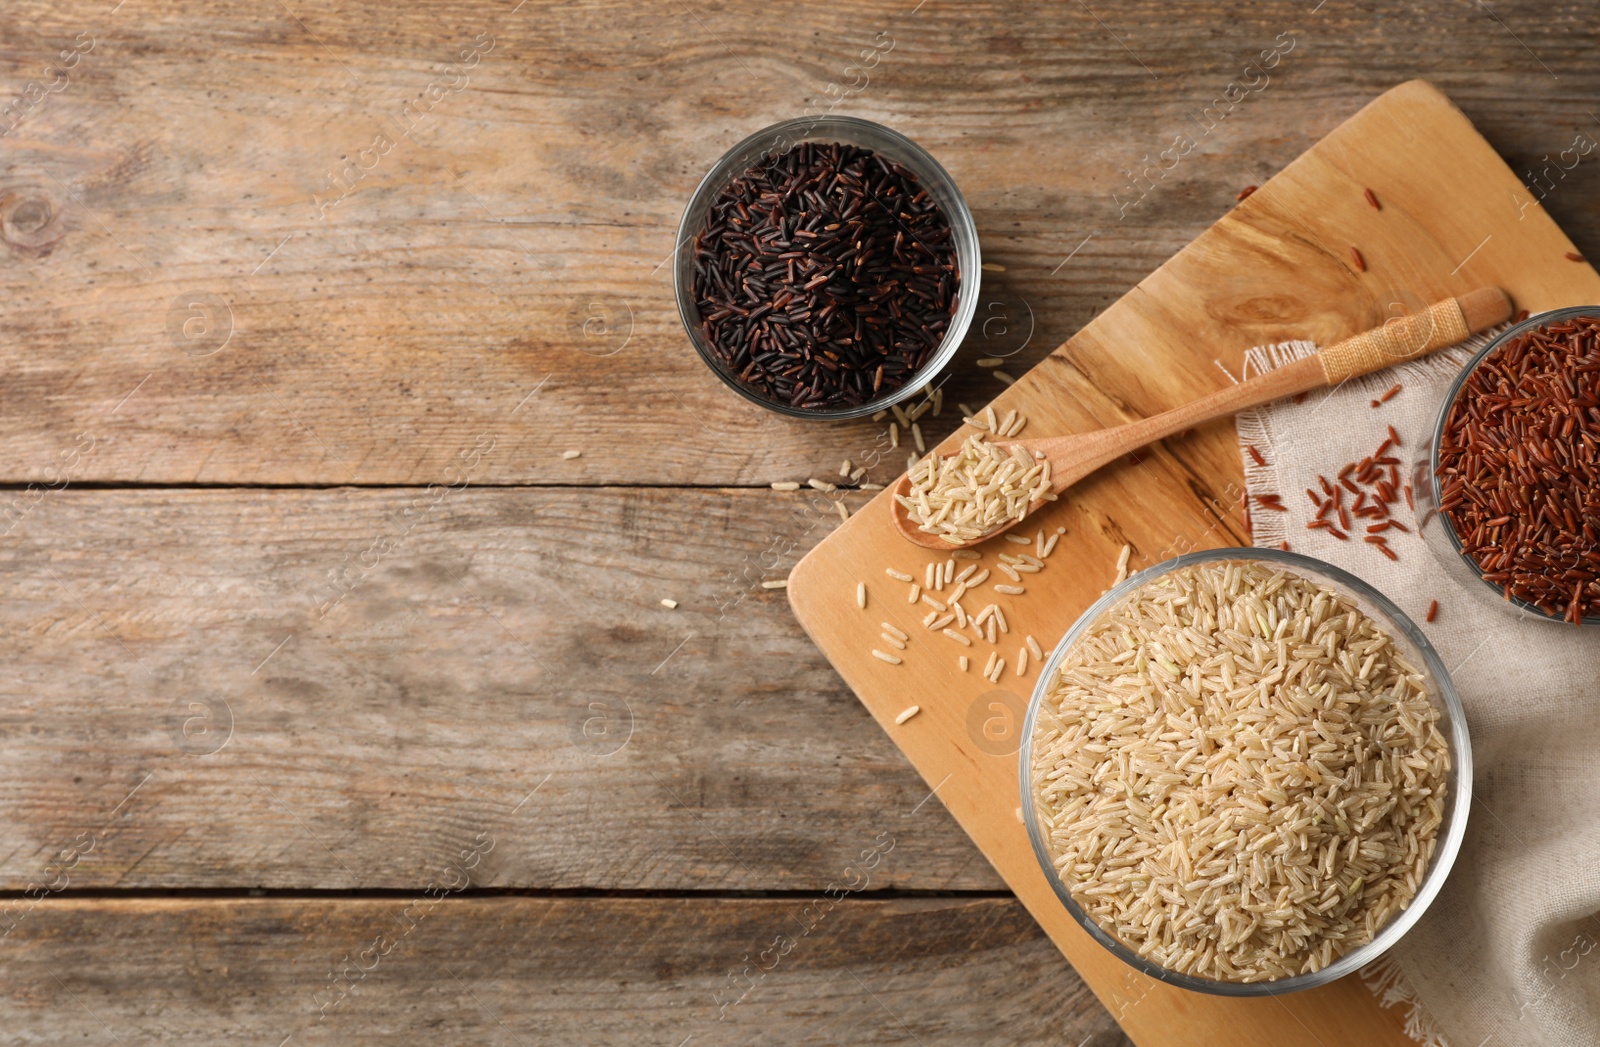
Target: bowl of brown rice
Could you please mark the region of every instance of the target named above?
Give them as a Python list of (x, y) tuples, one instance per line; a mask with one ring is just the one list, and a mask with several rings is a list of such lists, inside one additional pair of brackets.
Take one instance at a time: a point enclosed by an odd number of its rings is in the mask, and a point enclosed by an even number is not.
[(1425, 635), (1385, 596), (1356, 577), (1316, 559), (1276, 550), (1220, 549), (1183, 555), (1132, 576), (1098, 599), (1062, 638), (1040, 674), (1025, 721), (1019, 771), (1024, 819), (1035, 853), (1060, 902), (1097, 942), (1150, 977), (1196, 991), (1229, 996), (1276, 995), (1326, 984), (1378, 958), (1414, 925), (1442, 887), (1464, 838), (1471, 793), (1471, 753), (1465, 716), (1447, 671)]

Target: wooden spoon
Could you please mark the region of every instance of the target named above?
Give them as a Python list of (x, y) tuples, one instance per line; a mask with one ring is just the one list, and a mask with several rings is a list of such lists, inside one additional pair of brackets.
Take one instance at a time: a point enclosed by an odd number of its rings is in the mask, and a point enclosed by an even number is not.
[[(1382, 326), (1336, 344), (1300, 360), (1220, 390), (1185, 405), (1142, 420), (1089, 433), (1013, 441), (995, 441), (995, 446), (1008, 451), (1016, 444), (1034, 458), (1041, 451), (1051, 466), (1050, 494), (1057, 494), (1106, 464), (1149, 443), (1218, 418), (1324, 386), (1336, 386), (1349, 379), (1424, 355), (1507, 320), (1511, 313), (1511, 301), (1498, 287), (1484, 287), (1457, 298), (1447, 299), (1416, 315), (1392, 319)], [(891, 514), (896, 531), (912, 542), (929, 549), (949, 550), (984, 541), (1008, 531), (1022, 520), (1014, 519), (976, 539), (958, 543), (919, 528), (898, 498), (910, 494), (909, 473), (892, 489)], [(1043, 496), (1028, 505), (1029, 515), (1047, 502)]]

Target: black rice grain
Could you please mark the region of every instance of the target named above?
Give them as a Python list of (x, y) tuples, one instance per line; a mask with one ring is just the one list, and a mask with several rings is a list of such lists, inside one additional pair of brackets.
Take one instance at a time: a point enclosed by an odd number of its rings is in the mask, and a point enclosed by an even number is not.
[(694, 294), (707, 344), (737, 381), (763, 399), (801, 409), (832, 409), (859, 405), (904, 387), (932, 357), (946, 333), (958, 301), (960, 274), (949, 220), (911, 171), (871, 151), (838, 143), (804, 143), (780, 154), (771, 155), (732, 180), (716, 198), (694, 243)]

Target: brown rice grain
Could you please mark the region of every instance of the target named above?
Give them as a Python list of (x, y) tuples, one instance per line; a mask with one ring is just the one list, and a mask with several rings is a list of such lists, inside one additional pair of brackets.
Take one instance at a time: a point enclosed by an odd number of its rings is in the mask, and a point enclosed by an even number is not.
[(1261, 563), (1212, 561), (1169, 573), (1135, 591), (1090, 625), (1064, 659), (1039, 710), (1032, 742), (1031, 793), (1052, 866), (1080, 908), (1104, 930), (1147, 959), (1181, 973), (1230, 982), (1270, 981), (1321, 969), (1366, 942), (1411, 901), (1433, 853), (1445, 808), (1449, 756), (1423, 676), (1377, 623), (1339, 592)]

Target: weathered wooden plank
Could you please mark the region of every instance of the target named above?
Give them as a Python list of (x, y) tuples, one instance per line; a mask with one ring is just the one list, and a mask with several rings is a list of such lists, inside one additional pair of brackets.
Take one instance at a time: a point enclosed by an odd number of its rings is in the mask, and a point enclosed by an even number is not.
[(82, 836), (97, 843), (67, 875), (72, 887), (402, 888), (429, 881), (482, 831), (503, 840), (473, 877), (474, 886), (639, 889), (822, 889), (882, 832), (899, 842), (872, 880), (875, 888), (997, 889), (1000, 881), (799, 629), (780, 591), (761, 589), (838, 522), (827, 499), (812, 491), (472, 489), (431, 494), (417, 489), (293, 491), (53, 491), (0, 540), (0, 887), (19, 891), (56, 877), (56, 854)]
[[(812, 3), (784, 8), (782, 31), (767, 5), (671, 7), (592, 3), (258, 4), (201, 0), (117, 6), (24, 0), (0, 13), (0, 75), (12, 113), (0, 119), (0, 281), (7, 322), (0, 367), (0, 479), (232, 483), (447, 483), (482, 433), (501, 449), (474, 473), (476, 482), (752, 484), (797, 477), (873, 447), (878, 429), (778, 421), (723, 390), (693, 357), (677, 323), (666, 266), (680, 209), (703, 170), (745, 132), (812, 107), (883, 119), (922, 141), (954, 172), (975, 208), (987, 258), (1008, 270), (986, 275), (979, 327), (950, 386), (950, 399), (979, 403), (1001, 386), (966, 365), (978, 354), (1022, 348), (1017, 369), (1030, 365), (1227, 210), (1241, 185), (1262, 181), (1381, 90), (1410, 75), (1433, 77), (1512, 158), (1581, 245), (1600, 242), (1591, 162), (1560, 158), (1579, 132), (1600, 133), (1589, 113), (1600, 74), (1578, 56), (1595, 31), (1582, 5), (1510, 3), (1443, 16), (1427, 5), (1358, 12), (1345, 5), (1129, 3), (1112, 12), (1061, 4)], [(1144, 192), (1135, 177), (1175, 139), (1212, 124), (1198, 146)], [(1256, 341), (1296, 334), (1297, 318), (1261, 311), (1247, 325)], [(888, 39), (895, 43), (856, 91), (858, 53)], [(1296, 44), (1267, 74), (1246, 64), (1281, 38)], [(1199, 434), (1193, 453), (1216, 457), (1229, 452), (1223, 429)], [(1138, 388), (1111, 386), (1110, 396), (1137, 406)], [(892, 455), (872, 475), (886, 481), (898, 463)]]
[(762, 899), (434, 898), (421, 893), (377, 899), (49, 899), (11, 915), (0, 948), (0, 1022), (8, 1043), (96, 1043), (435, 1044), (858, 1044), (1128, 1045), (1114, 1024), (1017, 903), (1008, 899), (862, 899), (841, 888), (837, 896)]

